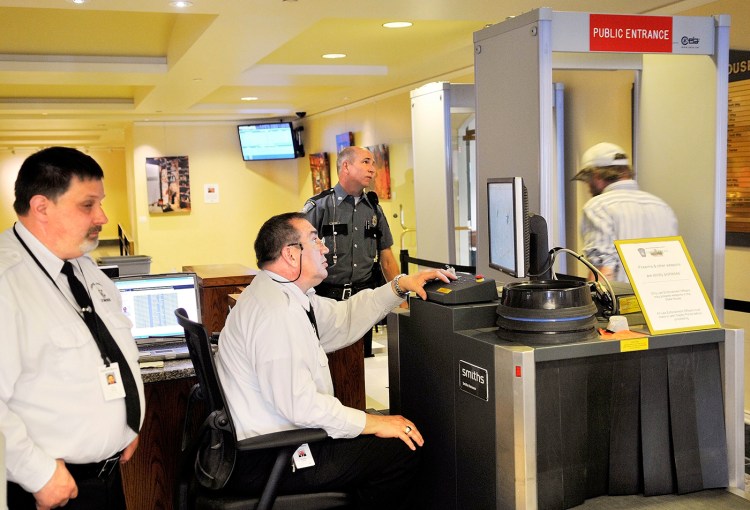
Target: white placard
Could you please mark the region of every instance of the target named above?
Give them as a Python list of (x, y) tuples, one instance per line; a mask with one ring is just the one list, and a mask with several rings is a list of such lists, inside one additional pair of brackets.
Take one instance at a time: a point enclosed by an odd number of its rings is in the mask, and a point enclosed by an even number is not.
[(618, 241), (615, 244), (652, 335), (685, 331), (720, 328), (720, 324), (681, 237), (673, 237)]
[(219, 184), (204, 184), (204, 203), (219, 203)]

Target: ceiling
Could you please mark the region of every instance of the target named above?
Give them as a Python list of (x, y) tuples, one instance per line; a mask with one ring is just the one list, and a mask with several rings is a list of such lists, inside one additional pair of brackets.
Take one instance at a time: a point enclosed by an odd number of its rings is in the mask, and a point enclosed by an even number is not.
[[(71, 0), (0, 0), (0, 148), (36, 147), (55, 144), (95, 147), (123, 147), (125, 128), (133, 122), (196, 122), (241, 121), (268, 118), (296, 119), (296, 113), (319, 114), (385, 94), (409, 90), (428, 82), (473, 75), (473, 33), (487, 25), (540, 6), (532, 0), (192, 0), (193, 6), (183, 9), (170, 6), (170, 0), (89, 0), (78, 6)], [(693, 14), (730, 13), (737, 8), (749, 23), (747, 0), (702, 1), (698, 0), (548, 0), (543, 4), (557, 10), (623, 13), (675, 14), (689, 11)], [(383, 22), (410, 20), (414, 26), (404, 29), (383, 29)], [(325, 60), (322, 53), (347, 53), (345, 59)], [(732, 47), (750, 47), (737, 41), (734, 30)], [(259, 98), (253, 101), (241, 100), (248, 95)], [(732, 27), (740, 26), (733, 16)]]

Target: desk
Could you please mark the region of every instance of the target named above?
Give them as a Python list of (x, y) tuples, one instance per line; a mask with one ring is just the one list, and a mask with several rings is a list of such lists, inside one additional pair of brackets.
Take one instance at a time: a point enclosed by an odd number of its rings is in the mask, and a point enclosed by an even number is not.
[(222, 331), (228, 312), (227, 295), (240, 292), (240, 287), (248, 285), (258, 272), (240, 264), (216, 264), (214, 265), (195, 265), (183, 266), (182, 270), (186, 272), (195, 272), (198, 278), (201, 307), (201, 321), (210, 333)]
[(128, 508), (135, 510), (172, 510), (177, 467), (180, 457), (180, 444), (187, 400), (191, 388), (197, 382), (191, 362), (187, 360), (166, 361), (164, 369), (142, 369), (141, 373), (145, 384), (146, 414), (139, 438), (139, 446), (131, 460), (122, 466), (122, 478)]

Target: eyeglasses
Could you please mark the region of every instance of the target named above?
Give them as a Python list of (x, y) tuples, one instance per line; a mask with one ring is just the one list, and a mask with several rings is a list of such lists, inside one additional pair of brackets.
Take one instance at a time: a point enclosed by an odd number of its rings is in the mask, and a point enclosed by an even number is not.
[[(325, 247), (325, 238), (321, 239), (321, 238), (316, 237), (310, 240), (313, 244), (315, 246), (319, 248)], [(305, 249), (303, 248), (303, 244), (302, 242), (299, 242), (295, 243), (290, 243), (286, 245), (289, 246), (298, 246), (301, 250)]]

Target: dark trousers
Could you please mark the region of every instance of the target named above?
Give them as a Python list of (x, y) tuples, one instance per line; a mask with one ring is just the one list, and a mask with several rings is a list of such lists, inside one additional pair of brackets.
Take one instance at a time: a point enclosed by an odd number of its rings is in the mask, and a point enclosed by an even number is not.
[[(64, 510), (126, 510), (126, 505), (119, 465), (114, 468), (109, 476), (103, 479), (93, 476), (77, 476), (74, 465), (69, 467), (78, 487), (78, 497), (69, 500)], [(36, 504), (34, 496), (24, 490), (16, 483), (7, 482), (7, 496), (8, 510), (36, 510)]]
[[(365, 289), (372, 289), (378, 287), (378, 281), (373, 278), (365, 282), (353, 285), (345, 289), (345, 287), (340, 285), (331, 285), (324, 283), (319, 284), (315, 289), (317, 294), (321, 296), (326, 297), (340, 301), (347, 299), (358, 292)], [(364, 357), (373, 357), (372, 344), (372, 327), (362, 337), (364, 348)]]
[[(357, 508), (370, 510), (418, 508), (413, 499), (414, 487), (420, 456), (420, 447), (416, 452), (411, 450), (399, 439), (383, 439), (369, 434), (352, 439), (330, 439), (309, 445), (316, 465), (292, 472), (291, 465), (282, 476), (279, 493), (284, 494), (329, 491), (350, 491), (356, 494)], [(260, 493), (273, 464), (275, 454), (254, 453), (239, 456), (227, 489), (233, 492), (256, 495)]]

